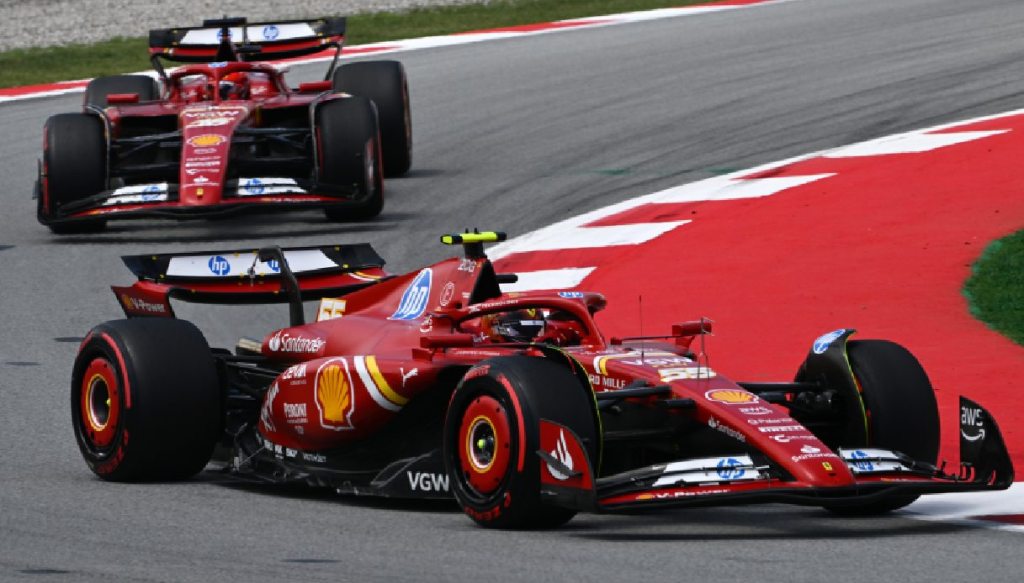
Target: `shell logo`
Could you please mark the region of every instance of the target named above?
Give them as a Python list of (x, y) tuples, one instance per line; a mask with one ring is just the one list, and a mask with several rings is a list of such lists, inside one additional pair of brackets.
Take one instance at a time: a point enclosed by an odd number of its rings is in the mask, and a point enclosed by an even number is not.
[(743, 390), (729, 389), (720, 389), (718, 390), (711, 390), (706, 392), (705, 396), (708, 400), (728, 404), (747, 404), (759, 402), (759, 398), (755, 395), (749, 392)]
[(340, 430), (353, 429), (350, 419), (354, 409), (351, 383), (347, 363), (344, 359), (338, 359), (333, 361), (329, 361), (320, 367), (317, 374), (314, 388), (316, 404), (320, 410), (321, 425), (327, 429)]
[(189, 144), (194, 147), (211, 147), (220, 145), (225, 141), (225, 137), (215, 134), (204, 134), (192, 137), (188, 141)]

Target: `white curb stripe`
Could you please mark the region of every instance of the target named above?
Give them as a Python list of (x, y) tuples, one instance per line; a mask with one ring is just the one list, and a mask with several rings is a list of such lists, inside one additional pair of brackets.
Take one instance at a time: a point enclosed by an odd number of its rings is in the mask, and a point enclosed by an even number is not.
[[(538, 232), (532, 236), (523, 238), (512, 248), (515, 253), (569, 249), (596, 248), (625, 245), (635, 245), (647, 242), (676, 228), (691, 221), (673, 221), (675, 222), (652, 223), (614, 226), (586, 227), (566, 227)], [(503, 255), (510, 252), (503, 249)]]
[(570, 268), (551, 270), (541, 270), (529, 272), (515, 272), (519, 279), (515, 284), (501, 284), (501, 289), (504, 293), (548, 289), (572, 289), (578, 287), (583, 280), (596, 268), (592, 267), (584, 267), (582, 268)]
[(1024, 525), (1002, 523), (997, 521), (977, 519), (981, 516), (1006, 515), (1024, 515), (1024, 482), (1016, 482), (1008, 490), (996, 492), (978, 492), (943, 494), (924, 496), (900, 513), (911, 518), (948, 522), (953, 522), (1024, 534)]
[(839, 148), (825, 153), (824, 158), (844, 158), (927, 152), (937, 149), (1005, 133), (1009, 130), (999, 130), (995, 131), (981, 131), (937, 134), (933, 133), (913, 132), (906, 134), (881, 138), (846, 147)]
[(488, 254), (492, 259), (499, 259), (517, 253), (547, 250), (589, 248), (644, 243), (691, 221), (645, 223), (617, 226), (585, 227), (589, 224), (646, 204), (663, 204), (763, 197), (832, 176), (831, 174), (740, 180), (736, 176), (754, 173), (758, 169), (753, 169), (723, 177), (717, 177), (675, 187), (631, 199), (562, 221), (515, 238), (491, 248)]
[[(903, 143), (899, 153), (915, 153), (905, 150), (915, 144), (922, 145), (919, 137), (925, 134), (1024, 114), (1024, 108), (997, 114), (949, 123), (868, 141), (830, 150), (822, 150), (696, 182), (682, 185), (630, 199), (573, 217), (511, 239), (492, 248), (488, 254), (494, 261), (516, 253), (529, 251), (532, 247), (552, 249), (547, 240), (558, 238), (571, 230), (646, 204), (685, 202), (698, 202), (704, 200), (729, 200), (767, 196), (834, 175), (829, 174), (744, 180), (743, 177), (774, 170), (813, 158), (839, 154), (844, 151), (857, 153), (857, 149), (869, 143)], [(944, 145), (964, 143), (1003, 134), (1011, 130), (971, 131), (934, 135), (950, 137), (942, 139)], [(941, 143), (937, 140), (928, 142), (932, 145)]]

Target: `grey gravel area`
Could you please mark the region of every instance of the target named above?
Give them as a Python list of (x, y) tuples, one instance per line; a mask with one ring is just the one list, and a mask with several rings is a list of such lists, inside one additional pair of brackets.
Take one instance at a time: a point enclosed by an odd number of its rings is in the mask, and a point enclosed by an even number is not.
[(3, 32), (0, 36), (0, 50), (101, 41), (118, 36), (142, 36), (151, 28), (197, 25), (205, 18), (213, 18), (229, 15), (261, 20), (345, 15), (361, 12), (399, 11), (424, 6), (486, 3), (490, 0), (303, 0), (299, 2), (283, 2), (279, 0), (172, 0), (147, 1), (131, 0), (0, 0), (0, 12), (3, 16)]

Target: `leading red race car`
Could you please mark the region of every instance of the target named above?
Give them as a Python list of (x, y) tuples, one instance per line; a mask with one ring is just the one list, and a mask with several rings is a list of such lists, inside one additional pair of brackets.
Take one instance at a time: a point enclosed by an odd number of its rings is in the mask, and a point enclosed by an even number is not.
[[(36, 190), (38, 220), (58, 233), (99, 231), (108, 219), (212, 217), (244, 210), (323, 208), (330, 219), (367, 219), (380, 214), (383, 204), (383, 176), (403, 175), (411, 165), (412, 135), (407, 82), (403, 66), (398, 61), (367, 61), (336, 66), (344, 42), (345, 18), (248, 24), (243, 17), (205, 21), (203, 27), (152, 30), (149, 37), (151, 59), (161, 82), (144, 75), (122, 75), (93, 79), (86, 88), (83, 112), (53, 115), (45, 124), (43, 153)], [(323, 81), (288, 86), (280, 69), (261, 61), (313, 54), (334, 49), (334, 58)], [(166, 73), (160, 59), (191, 63)]]
[[(120, 481), (185, 479), (201, 471), (214, 456), (236, 477), (327, 486), (341, 493), (430, 498), (454, 496), (471, 519), (486, 527), (553, 527), (568, 521), (576, 512), (749, 502), (781, 502), (821, 506), (839, 514), (880, 513), (903, 507), (923, 493), (1007, 489), (1014, 473), (995, 419), (977, 403), (961, 398), (961, 463), (954, 472), (937, 465), (939, 426), (935, 397), (925, 371), (905, 348), (883, 340), (850, 340), (852, 329), (835, 330), (816, 339), (792, 382), (736, 383), (708, 367), (702, 341), (711, 324), (702, 320), (671, 325), (657, 338), (605, 338), (593, 318), (606, 304), (601, 294), (576, 291), (502, 293), (499, 285), (516, 281), (513, 274), (498, 274), (483, 252), (484, 243), (505, 239), (499, 232), (443, 236), (443, 242), (465, 246), (465, 254), (398, 277), (384, 274), (380, 257), (367, 245), (125, 257), (126, 264), (140, 278), (131, 286), (113, 288), (128, 318), (95, 326), (82, 344), (73, 369), (71, 400), (75, 435), (88, 466), (103, 479)], [(242, 339), (234, 351), (211, 348), (194, 324), (174, 318), (170, 297), (192, 301), (237, 303), (288, 301), (292, 325), (268, 333), (261, 341)], [(304, 323), (303, 301), (321, 298), (316, 322)]]

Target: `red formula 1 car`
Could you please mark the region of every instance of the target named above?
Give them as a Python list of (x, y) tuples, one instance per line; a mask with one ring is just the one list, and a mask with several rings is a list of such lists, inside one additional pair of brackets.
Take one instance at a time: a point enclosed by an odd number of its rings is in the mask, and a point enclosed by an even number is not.
[[(244, 18), (205, 21), (203, 27), (149, 31), (150, 56), (161, 82), (140, 74), (95, 78), (86, 88), (83, 112), (53, 115), (45, 124), (43, 152), (36, 189), (38, 220), (58, 233), (102, 230), (108, 219), (151, 217), (176, 218), (212, 217), (243, 210), (323, 208), (330, 219), (368, 219), (382, 212), (384, 175), (401, 175), (410, 168), (412, 139), (408, 91), (404, 69), (398, 61), (371, 61), (336, 66), (344, 41), (345, 18), (248, 24)], [(312, 54), (332, 48), (336, 50), (325, 80), (288, 87), (280, 70), (262, 61)], [(160, 59), (191, 63), (167, 73)]]
[[(876, 514), (906, 506), (923, 493), (1006, 489), (1014, 473), (995, 419), (978, 404), (961, 399), (961, 463), (953, 472), (936, 463), (940, 433), (936, 402), (926, 373), (906, 348), (881, 340), (849, 340), (853, 330), (840, 329), (817, 338), (792, 382), (736, 383), (706, 366), (701, 339), (710, 329), (706, 320), (676, 324), (662, 338), (605, 338), (593, 318), (606, 304), (601, 294), (579, 291), (502, 293), (500, 284), (515, 281), (515, 275), (495, 273), (482, 245), (505, 237), (495, 232), (443, 236), (443, 242), (465, 245), (465, 254), (401, 276), (385, 275), (380, 257), (367, 245), (125, 257), (139, 280), (131, 286), (113, 288), (128, 318), (95, 326), (82, 344), (73, 369), (71, 400), (75, 433), (87, 465), (101, 478), (120, 481), (188, 478), (218, 457), (234, 475), (275, 482), (304, 482), (348, 493), (403, 497), (454, 497), (473, 521), (488, 527), (555, 527), (579, 512), (752, 502), (782, 502), (820, 506), (840, 514)], [(174, 318), (169, 298), (230, 303), (289, 301), (292, 325), (269, 332), (261, 341), (242, 339), (234, 351), (211, 348), (194, 324)], [(322, 297), (316, 322), (304, 323), (303, 301)]]

